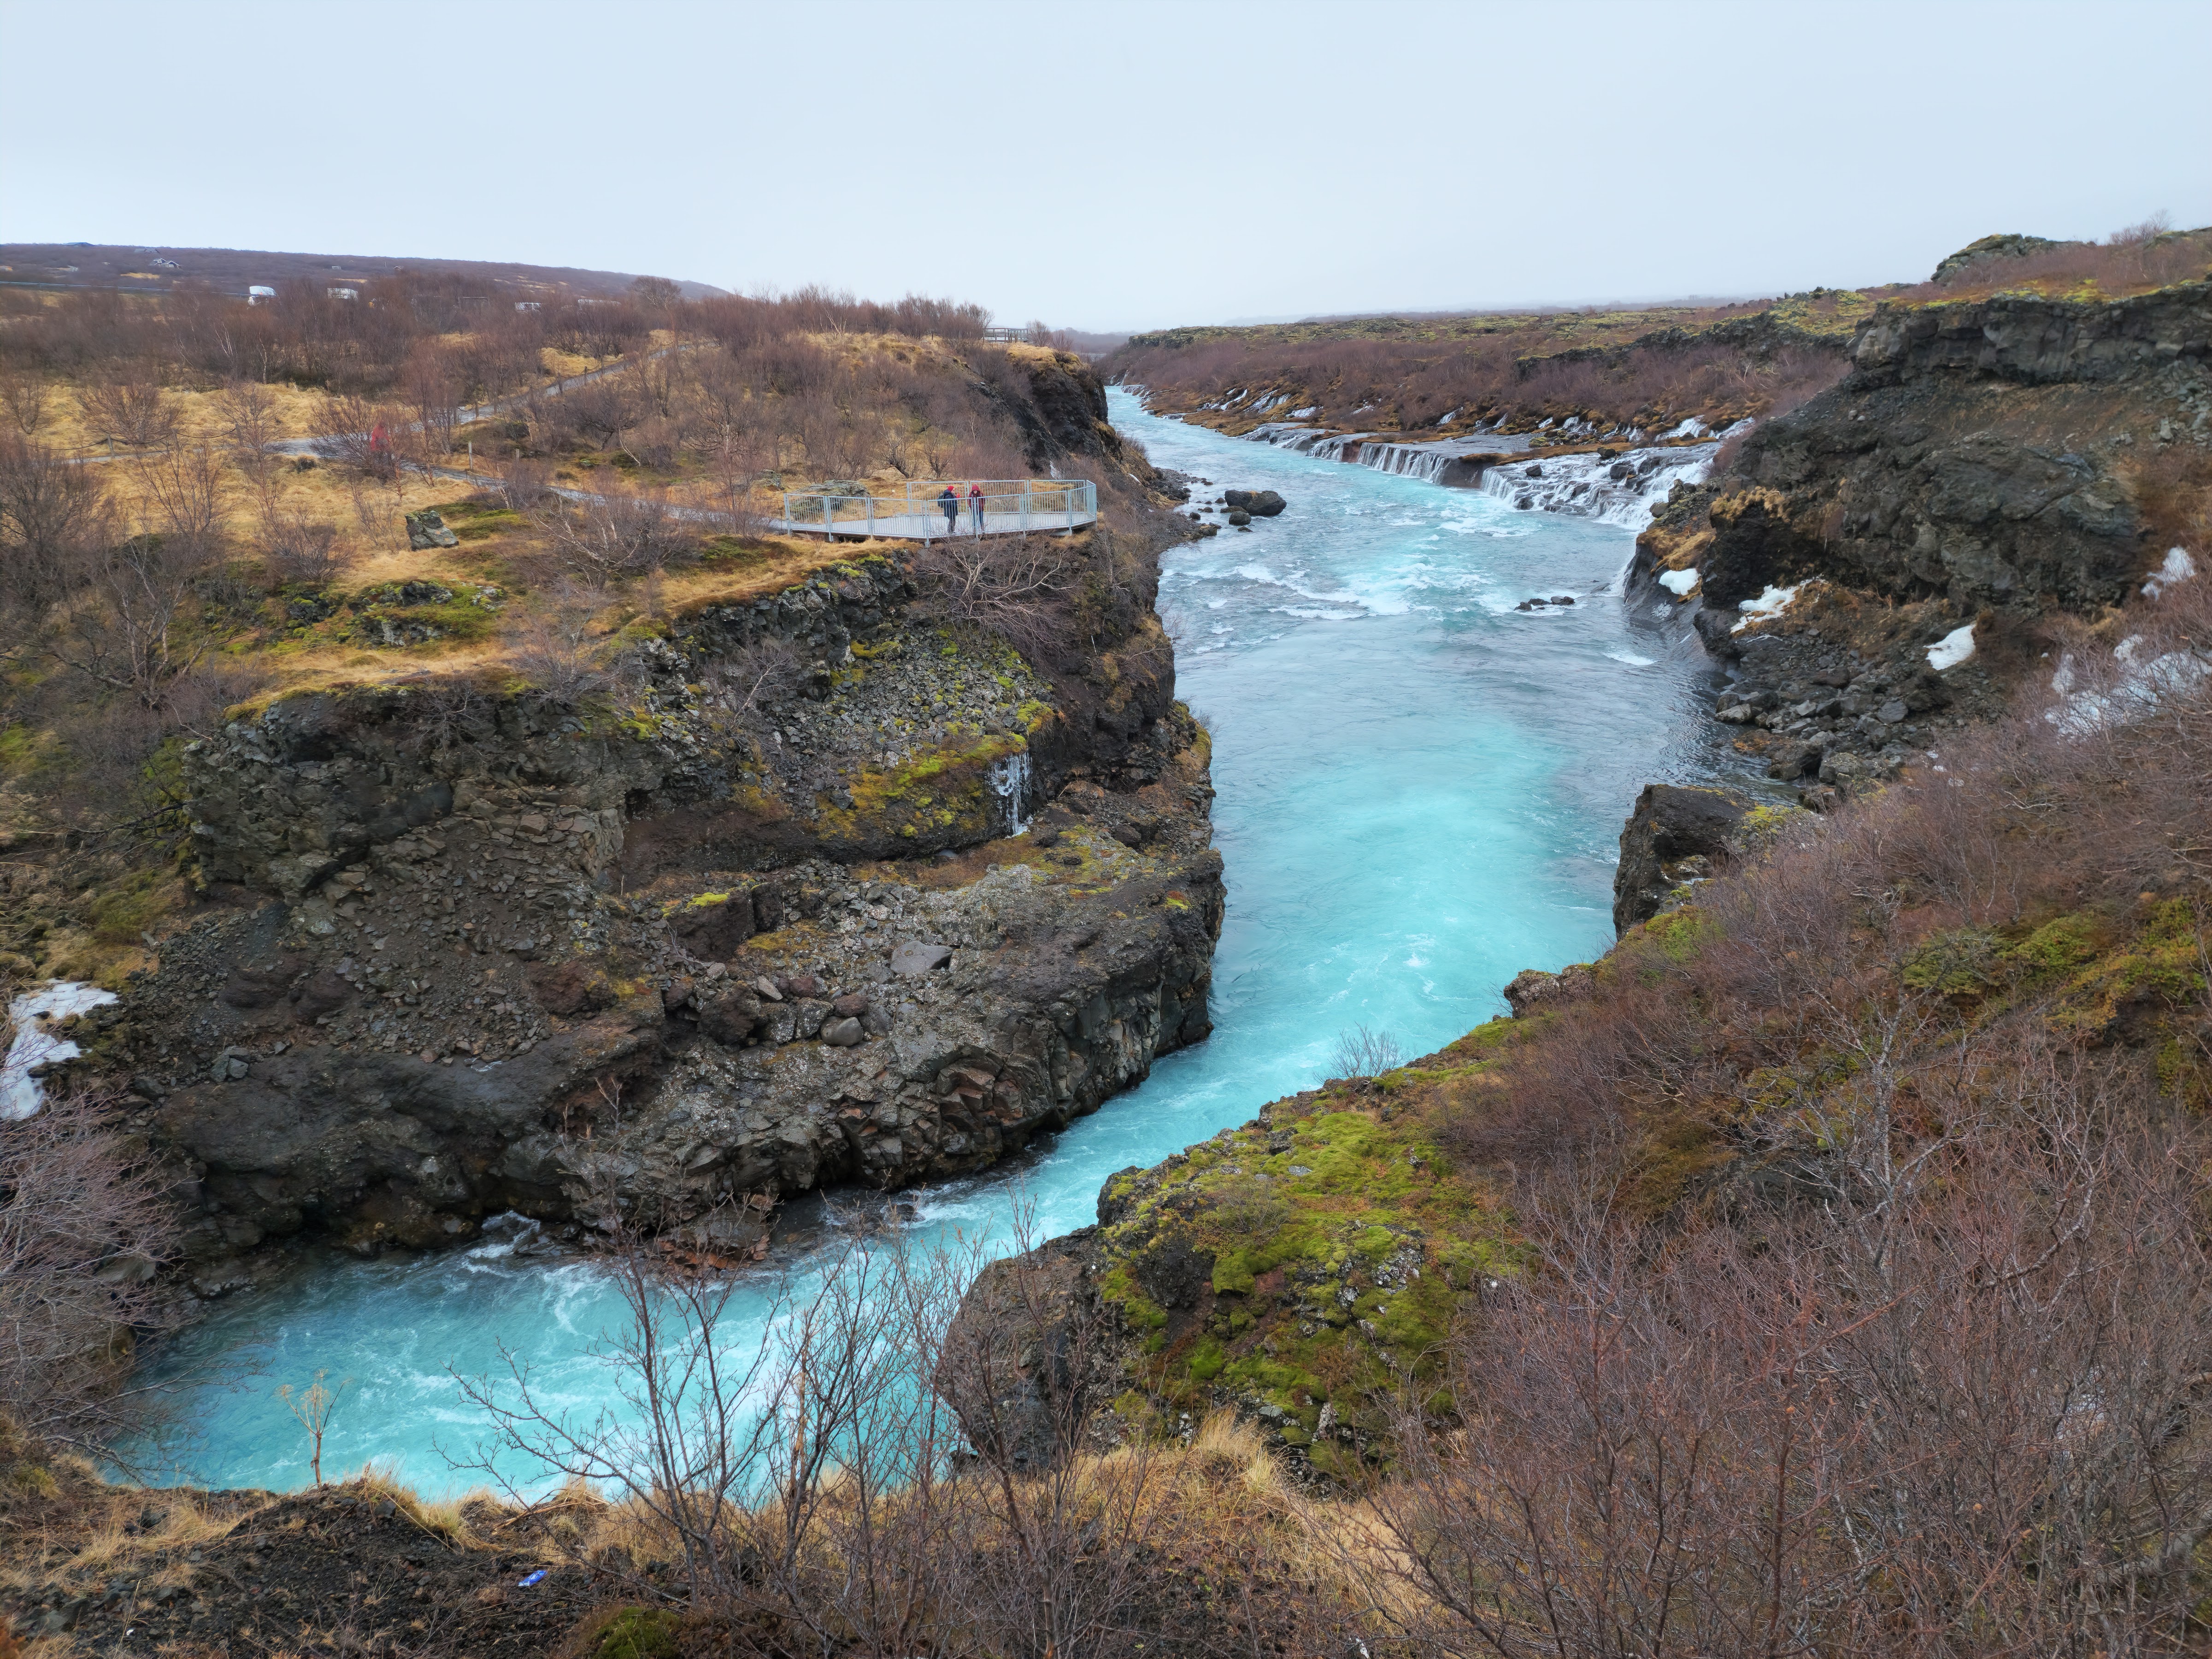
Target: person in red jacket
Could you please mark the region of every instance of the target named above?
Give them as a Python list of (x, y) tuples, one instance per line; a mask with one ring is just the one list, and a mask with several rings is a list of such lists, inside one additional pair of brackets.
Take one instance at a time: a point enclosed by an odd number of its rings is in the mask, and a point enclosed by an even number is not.
[(972, 528), (979, 536), (983, 527), (984, 495), (979, 483), (971, 483), (968, 494), (968, 503), (970, 512)]

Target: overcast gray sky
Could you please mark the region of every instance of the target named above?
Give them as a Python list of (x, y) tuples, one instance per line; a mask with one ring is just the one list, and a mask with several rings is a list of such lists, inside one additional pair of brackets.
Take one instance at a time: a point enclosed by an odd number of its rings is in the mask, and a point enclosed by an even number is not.
[(2094, 237), (2165, 210), (2179, 226), (2212, 222), (2212, 9), (2204, 0), (1916, 0), (1911, 3), (1358, 0), (1024, 4), (811, 0), (785, 5), (290, 0), (282, 4), (0, 1), (0, 238), (507, 259), (659, 273), (745, 290), (817, 283), (884, 298), (915, 290), (981, 301), (1001, 319), (1109, 330), (1271, 315), (1782, 291), (1923, 278), (1942, 253), (1991, 230)]

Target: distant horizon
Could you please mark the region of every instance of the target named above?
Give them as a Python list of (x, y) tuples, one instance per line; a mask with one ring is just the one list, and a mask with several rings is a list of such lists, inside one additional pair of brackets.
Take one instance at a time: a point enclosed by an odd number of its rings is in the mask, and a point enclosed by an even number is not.
[[(815, 287), (884, 298), (955, 295), (1008, 322), (1139, 333), (1213, 319), (1288, 319), (1677, 304), (1679, 295), (1769, 295), (1922, 280), (1946, 254), (1994, 230), (2093, 240), (2163, 211), (2179, 226), (2212, 223), (2212, 106), (2198, 84), (2212, 56), (2212, 8), (2197, 0), (1572, 0), (1540, 9), (1385, 0), (1350, 28), (1326, 0), (1127, 0), (1100, 11), (945, 0), (912, 52), (836, 50), (913, 33), (912, 15), (884, 0), (828, 0), (800, 11), (732, 11), (703, 0), (643, 0), (622, 15), (623, 77), (598, 86), (574, 47), (611, 25), (580, 0), (386, 1), (371, 27), (342, 9), (264, 0), (115, 0), (96, 10), (0, 0), (0, 240), (264, 250), (440, 246), (443, 259), (660, 274), (740, 294)], [(428, 68), (471, 64), (470, 110), (407, 119), (394, 89), (430, 91)], [(80, 82), (53, 66), (96, 62), (105, 118), (90, 118)], [(1909, 50), (1844, 51), (1844, 42), (1888, 39)]]
[[(1096, 327), (1082, 322), (1054, 321), (1049, 325), (1074, 333), (1104, 336), (1158, 333), (1185, 328), (1237, 328), (1279, 326), (1390, 317), (1419, 319), (1492, 314), (1548, 314), (1586, 309), (1619, 311), (1709, 308), (1753, 304), (1788, 297), (1788, 293), (1580, 298), (1549, 301), (1479, 302), (1443, 307), (1382, 307), (1232, 317), (1223, 320), (1194, 319), (1138, 327)], [(0, 241), (0, 263), (13, 256), (13, 250), (36, 248), (127, 249), (155, 254), (189, 253), (429, 266), (465, 264), (612, 277), (660, 276), (725, 297), (757, 297), (693, 276), (670, 272), (539, 264), (519, 259), (416, 252), (399, 254), (232, 246), (212, 243), (123, 241), (100, 243), (73, 239)], [(1866, 289), (1926, 281), (1926, 276), (1905, 276), (1854, 285), (1824, 283), (1817, 287)], [(1953, 252), (1988, 234), (2041, 234), (2035, 231), (1981, 232), (1958, 243)], [(993, 325), (1024, 326), (1035, 318), (1001, 317), (993, 313)], [(860, 300), (894, 301), (898, 295), (854, 293)], [(64, 290), (96, 287), (88, 284), (35, 284)], [(26, 286), (0, 274), (0, 286)], [(123, 292), (167, 292), (124, 288)], [(968, 297), (957, 294), (945, 296), (959, 301)]]

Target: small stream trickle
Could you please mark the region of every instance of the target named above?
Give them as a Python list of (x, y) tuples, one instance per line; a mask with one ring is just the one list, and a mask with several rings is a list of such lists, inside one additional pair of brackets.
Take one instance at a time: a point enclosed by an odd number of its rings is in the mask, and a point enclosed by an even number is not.
[(1028, 830), (1031, 811), (1032, 771), (1030, 756), (1023, 750), (992, 763), (988, 774), (988, 789), (1005, 804), (1005, 834), (1019, 836)]

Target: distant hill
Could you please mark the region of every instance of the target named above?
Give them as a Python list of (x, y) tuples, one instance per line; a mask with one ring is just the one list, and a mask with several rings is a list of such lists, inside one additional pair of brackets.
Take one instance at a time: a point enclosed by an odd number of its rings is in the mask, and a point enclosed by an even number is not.
[[(611, 297), (622, 293), (637, 278), (635, 273), (441, 258), (272, 252), (251, 250), (73, 244), (0, 244), (0, 283), (46, 287), (115, 289), (129, 291), (162, 292), (180, 287), (204, 287), (243, 295), (252, 285), (274, 286), (290, 280), (358, 281), (410, 271), (479, 278), (484, 284), (559, 295)], [(696, 281), (678, 283), (686, 299), (720, 296), (726, 291)]]

